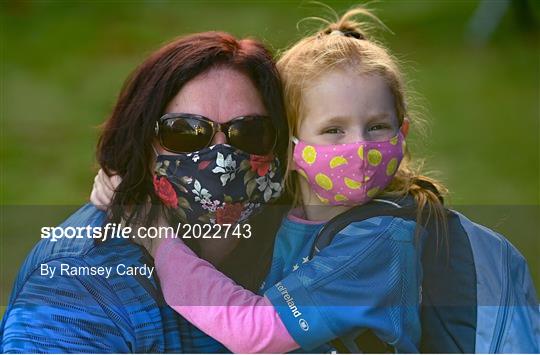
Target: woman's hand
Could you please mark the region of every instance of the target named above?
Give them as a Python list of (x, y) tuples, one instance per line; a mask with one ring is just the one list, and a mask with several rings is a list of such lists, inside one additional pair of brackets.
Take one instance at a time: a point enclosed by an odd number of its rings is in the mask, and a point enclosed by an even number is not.
[(118, 175), (113, 175), (109, 177), (101, 168), (98, 173), (95, 177), (92, 191), (90, 197), (90, 202), (95, 205), (98, 209), (103, 210), (107, 210), (111, 203), (116, 189), (122, 181), (121, 177)]

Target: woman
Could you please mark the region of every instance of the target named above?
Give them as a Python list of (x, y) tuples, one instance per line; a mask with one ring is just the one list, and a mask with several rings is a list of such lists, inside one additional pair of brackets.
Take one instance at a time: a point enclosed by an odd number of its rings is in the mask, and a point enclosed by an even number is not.
[[(122, 89), (112, 113), (104, 125), (97, 152), (98, 160), (103, 170), (116, 172), (123, 178), (115, 195), (109, 217), (91, 205), (86, 205), (69, 218), (61, 227), (100, 227), (107, 223), (120, 223), (134, 227), (153, 225), (160, 217), (173, 222), (214, 222), (218, 219), (234, 217), (231, 221), (244, 221), (279, 195), (284, 155), (288, 136), (279, 77), (270, 53), (259, 42), (249, 39), (238, 40), (226, 33), (208, 32), (178, 38), (156, 51), (131, 74)], [(90, 238), (60, 240), (54, 243), (44, 239), (36, 245), (21, 268), (0, 328), (2, 353), (69, 352), (87, 353), (104, 352), (225, 352), (225, 348), (178, 316), (164, 304), (158, 283), (152, 275), (126, 275), (119, 272), (118, 265), (153, 269), (152, 261), (145, 249), (129, 240), (108, 235), (100, 242)], [(266, 270), (258, 274), (235, 273), (232, 260), (259, 261), (262, 253), (271, 246), (275, 230), (249, 239), (212, 239), (190, 245), (221, 270), (248, 288), (257, 288)], [(193, 150), (205, 149), (205, 156), (192, 156), (180, 162), (169, 157), (169, 153)], [(174, 187), (165, 185), (159, 178), (153, 178), (155, 170), (178, 178)], [(190, 201), (171, 198), (173, 189), (190, 189)], [(174, 146), (176, 134), (191, 135), (190, 146)], [(164, 196), (169, 198), (168, 203), (175, 206), (174, 213), (165, 213), (161, 202)], [(235, 177), (228, 169), (236, 164), (243, 168)], [(100, 267), (113, 272), (104, 275), (97, 272)], [(64, 273), (66, 267), (79, 272)], [(95, 270), (84, 275), (80, 270)], [(253, 131), (261, 133), (253, 138)]]

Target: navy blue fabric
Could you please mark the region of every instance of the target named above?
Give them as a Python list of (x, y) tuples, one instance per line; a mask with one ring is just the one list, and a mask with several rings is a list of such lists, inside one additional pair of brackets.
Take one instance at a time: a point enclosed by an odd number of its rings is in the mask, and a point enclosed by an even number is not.
[(233, 224), (246, 221), (249, 217), (260, 211), (262, 206), (279, 197), (282, 190), (282, 177), (279, 166), (279, 159), (271, 155), (264, 157), (251, 155), (226, 144), (217, 144), (193, 153), (166, 155), (158, 155), (156, 161), (154, 182), (157, 194), (174, 213), (180, 221), (190, 223)]
[(448, 214), (449, 229), (448, 244), (438, 238), (430, 228), (429, 236), (426, 241), (422, 258), (424, 276), (423, 285), (422, 316), (422, 334), (421, 351), (431, 353), (475, 353), (477, 305), (477, 297), (476, 270), (469, 240), (461, 225), (459, 218), (454, 214)]

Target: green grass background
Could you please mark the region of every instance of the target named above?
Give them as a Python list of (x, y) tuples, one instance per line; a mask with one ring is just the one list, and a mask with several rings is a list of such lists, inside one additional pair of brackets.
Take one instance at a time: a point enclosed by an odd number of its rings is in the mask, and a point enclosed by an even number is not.
[[(144, 1), (49, 2), (2, 1), (0, 5), (1, 41), (0, 63), (1, 67), (1, 214), (0, 268), (1, 305), (5, 305), (16, 273), (27, 252), (39, 238), (39, 227), (59, 223), (71, 210), (87, 201), (96, 169), (94, 154), (99, 125), (106, 118), (127, 75), (151, 52), (178, 35), (206, 30), (224, 30), (239, 36), (253, 36), (262, 40), (275, 52), (298, 40), (310, 27), (304, 22), (297, 31), (297, 22), (307, 16), (324, 15), (325, 9), (303, 2), (275, 1), (258, 2)], [(425, 138), (412, 131), (413, 155), (425, 158), (427, 170), (435, 171), (451, 190), (450, 203), (476, 219), (505, 234), (528, 258), (536, 284), (540, 286), (540, 239), (539, 92), (540, 81), (538, 32), (524, 32), (511, 6), (486, 45), (481, 47), (470, 45), (466, 27), (479, 1), (387, 1), (371, 5), (394, 34), (380, 33), (380, 37), (402, 61), (411, 86), (421, 97), (424, 115), (430, 127)], [(340, 12), (357, 3), (350, 1), (324, 1)], [(538, 3), (531, 2), (533, 14), (538, 22), (540, 11)]]

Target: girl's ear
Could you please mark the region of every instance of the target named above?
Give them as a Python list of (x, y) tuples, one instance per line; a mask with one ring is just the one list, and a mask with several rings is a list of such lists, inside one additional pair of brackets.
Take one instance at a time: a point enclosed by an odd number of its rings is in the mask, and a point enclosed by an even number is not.
[(400, 130), (404, 137), (406, 138), (408, 134), (409, 130), (409, 125), (410, 123), (407, 117), (406, 116), (403, 120)]

